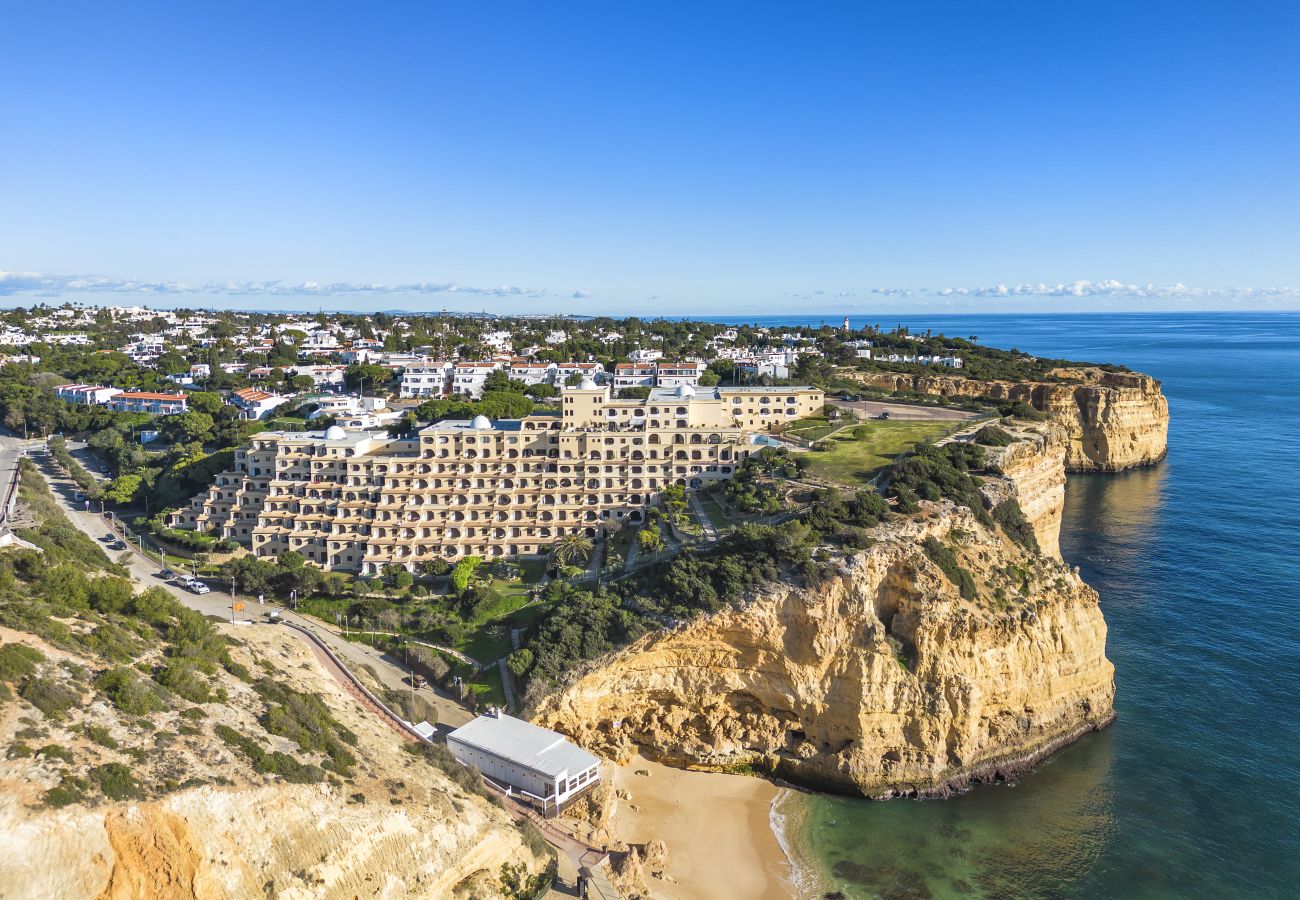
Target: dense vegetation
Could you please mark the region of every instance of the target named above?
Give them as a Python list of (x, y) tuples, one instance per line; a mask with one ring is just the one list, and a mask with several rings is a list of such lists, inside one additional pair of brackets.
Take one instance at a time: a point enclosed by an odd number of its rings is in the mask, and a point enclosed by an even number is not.
[(870, 544), (866, 532), (887, 514), (887, 504), (879, 495), (866, 490), (845, 497), (837, 491), (818, 492), (805, 519), (775, 526), (741, 524), (705, 553), (687, 549), (670, 560), (649, 567), (627, 580), (591, 591), (558, 581), (548, 589), (547, 607), (526, 647), (528, 664), (519, 671), (530, 680), (530, 691), (539, 692), (578, 662), (594, 658), (657, 628), (672, 626), (700, 614), (713, 612), (743, 601), (764, 585), (787, 577), (817, 582), (833, 571), (828, 548), (839, 546), (857, 549)]

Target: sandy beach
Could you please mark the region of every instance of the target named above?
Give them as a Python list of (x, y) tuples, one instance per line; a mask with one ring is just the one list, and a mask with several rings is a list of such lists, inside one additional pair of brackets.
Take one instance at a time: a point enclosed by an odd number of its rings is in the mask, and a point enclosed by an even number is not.
[(770, 807), (779, 790), (769, 782), (755, 777), (678, 770), (637, 758), (615, 770), (615, 787), (629, 792), (631, 799), (618, 800), (611, 829), (617, 837), (632, 844), (661, 839), (667, 846), (667, 878), (650, 880), (654, 896), (663, 900), (713, 900), (722, 896), (739, 900), (785, 900), (795, 895), (785, 856), (770, 827)]

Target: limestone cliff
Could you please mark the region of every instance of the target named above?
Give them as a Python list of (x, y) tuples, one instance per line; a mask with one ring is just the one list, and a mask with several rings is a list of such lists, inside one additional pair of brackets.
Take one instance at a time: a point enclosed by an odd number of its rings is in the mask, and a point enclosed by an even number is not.
[(1049, 374), (1056, 380), (1036, 382), (981, 381), (953, 375), (919, 375), (846, 371), (842, 374), (871, 386), (893, 392), (908, 392), (951, 397), (966, 397), (996, 400), (1023, 400), (1042, 412), (1048, 413), (1065, 428), (1068, 438), (1066, 464), (1069, 472), (1112, 472), (1156, 463), (1165, 457), (1169, 417), (1167, 401), (1157, 380), (1139, 373), (1114, 372), (1092, 367), (1060, 368)]
[(1067, 428), (1055, 421), (1027, 425), (1008, 420), (1000, 426), (1012, 434), (1017, 440), (1008, 446), (986, 448), (990, 464), (1006, 477), (989, 481), (984, 491), (993, 505), (1007, 497), (1016, 499), (1033, 528), (1042, 553), (1059, 559), (1059, 537), (1064, 505), (1065, 490), (1066, 460), (1070, 439)]
[[(634, 751), (680, 766), (717, 767), (753, 765), (801, 783), (881, 797), (943, 794), (971, 782), (1011, 775), (1113, 717), (1113, 668), (1105, 655), (1106, 630), (1096, 595), (1056, 554), (1066, 433), (1060, 426), (1038, 425), (1000, 453), (1008, 478), (991, 480), (989, 489), (1019, 496), (1046, 552), (1032, 553), (977, 522), (970, 510), (945, 502), (924, 504), (921, 516), (893, 517), (873, 530), (871, 548), (838, 556), (838, 574), (813, 587), (778, 582), (742, 606), (646, 636), (542, 702), (535, 719), (570, 734), (591, 749), (623, 759)], [(922, 544), (928, 536), (945, 543), (973, 578), (978, 591), (965, 597)]]

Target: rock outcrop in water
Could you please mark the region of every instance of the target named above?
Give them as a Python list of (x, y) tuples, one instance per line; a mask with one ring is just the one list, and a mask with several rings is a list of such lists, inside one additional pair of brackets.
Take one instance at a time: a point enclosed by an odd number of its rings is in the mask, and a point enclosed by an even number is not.
[(1023, 400), (1061, 424), (1068, 434), (1066, 469), (1072, 472), (1112, 472), (1157, 463), (1166, 455), (1169, 408), (1159, 381), (1144, 374), (1109, 371), (1093, 367), (1055, 369), (1050, 375), (1057, 380), (1036, 382), (982, 381), (954, 375), (918, 375), (846, 371), (842, 374), (869, 386), (893, 392), (907, 392), (949, 397), (965, 397), (995, 400)]
[[(970, 510), (945, 502), (923, 504), (923, 514), (907, 519), (893, 517), (873, 530), (871, 548), (838, 556), (838, 574), (813, 587), (778, 582), (743, 606), (644, 637), (541, 703), (537, 721), (564, 731), (589, 748), (623, 759), (635, 751), (679, 766), (720, 767), (752, 765), (802, 783), (877, 797), (941, 795), (975, 781), (1011, 776), (1068, 742), (1112, 720), (1113, 668), (1105, 655), (1106, 629), (1096, 594), (1058, 557), (1057, 548), (1067, 431), (1053, 422), (1018, 430), (1019, 441), (997, 452), (1006, 478), (991, 479), (986, 489), (995, 500), (1013, 494), (1020, 500), (1044, 550), (1034, 553), (979, 523)], [(950, 547), (978, 590), (965, 596), (924, 545), (929, 536)]]

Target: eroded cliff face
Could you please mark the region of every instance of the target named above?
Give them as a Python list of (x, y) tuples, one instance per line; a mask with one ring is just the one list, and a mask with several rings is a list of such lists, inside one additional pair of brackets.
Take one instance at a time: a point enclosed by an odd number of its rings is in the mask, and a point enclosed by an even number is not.
[(391, 806), (385, 798), (374, 804), (350, 803), (342, 791), (319, 787), (282, 785), (239, 790), (204, 787), (156, 801), (59, 811), (33, 817), (13, 809), (3, 811), (5, 897), (80, 897), (113, 900), (133, 898), (239, 898), (273, 896), (286, 898), (419, 897), (502, 897), (496, 877), (504, 863), (537, 864), (503, 813), (481, 802), (453, 803), (438, 792), (424, 795), (425, 803)]
[(993, 505), (1005, 498), (1015, 498), (1033, 528), (1043, 554), (1060, 559), (1059, 537), (1064, 505), (1066, 474), (1066, 459), (1071, 438), (1065, 426), (1055, 421), (1025, 425), (1009, 421), (999, 426), (1012, 433), (1017, 441), (1003, 448), (986, 447), (987, 459), (1006, 477), (990, 480), (984, 490)]
[[(1012, 775), (1077, 737), (1112, 720), (1113, 668), (1105, 655), (1106, 629), (1095, 592), (1058, 558), (1057, 545), (1067, 435), (1061, 426), (1046, 424), (1024, 430), (1000, 457), (1009, 477), (991, 480), (989, 489), (1018, 497), (1046, 552), (1032, 553), (978, 523), (970, 510), (947, 503), (923, 504), (923, 514), (906, 520), (895, 516), (875, 529), (871, 548), (838, 557), (838, 574), (815, 587), (778, 583), (744, 606), (646, 636), (542, 703), (534, 719), (574, 736), (583, 746), (622, 759), (636, 751), (674, 765), (704, 767), (753, 765), (802, 783), (877, 797), (941, 795), (968, 783)], [(922, 546), (931, 535), (951, 548), (977, 585), (977, 595), (966, 599)]]
[(1056, 369), (1051, 374), (1064, 380), (1045, 382), (978, 381), (954, 375), (914, 375), (847, 371), (843, 374), (870, 386), (894, 392), (909, 392), (952, 397), (975, 397), (994, 400), (1021, 400), (1046, 413), (1065, 428), (1068, 436), (1066, 467), (1071, 472), (1112, 472), (1155, 463), (1164, 458), (1167, 449), (1168, 405), (1158, 380), (1139, 373), (1112, 372), (1090, 367)]

